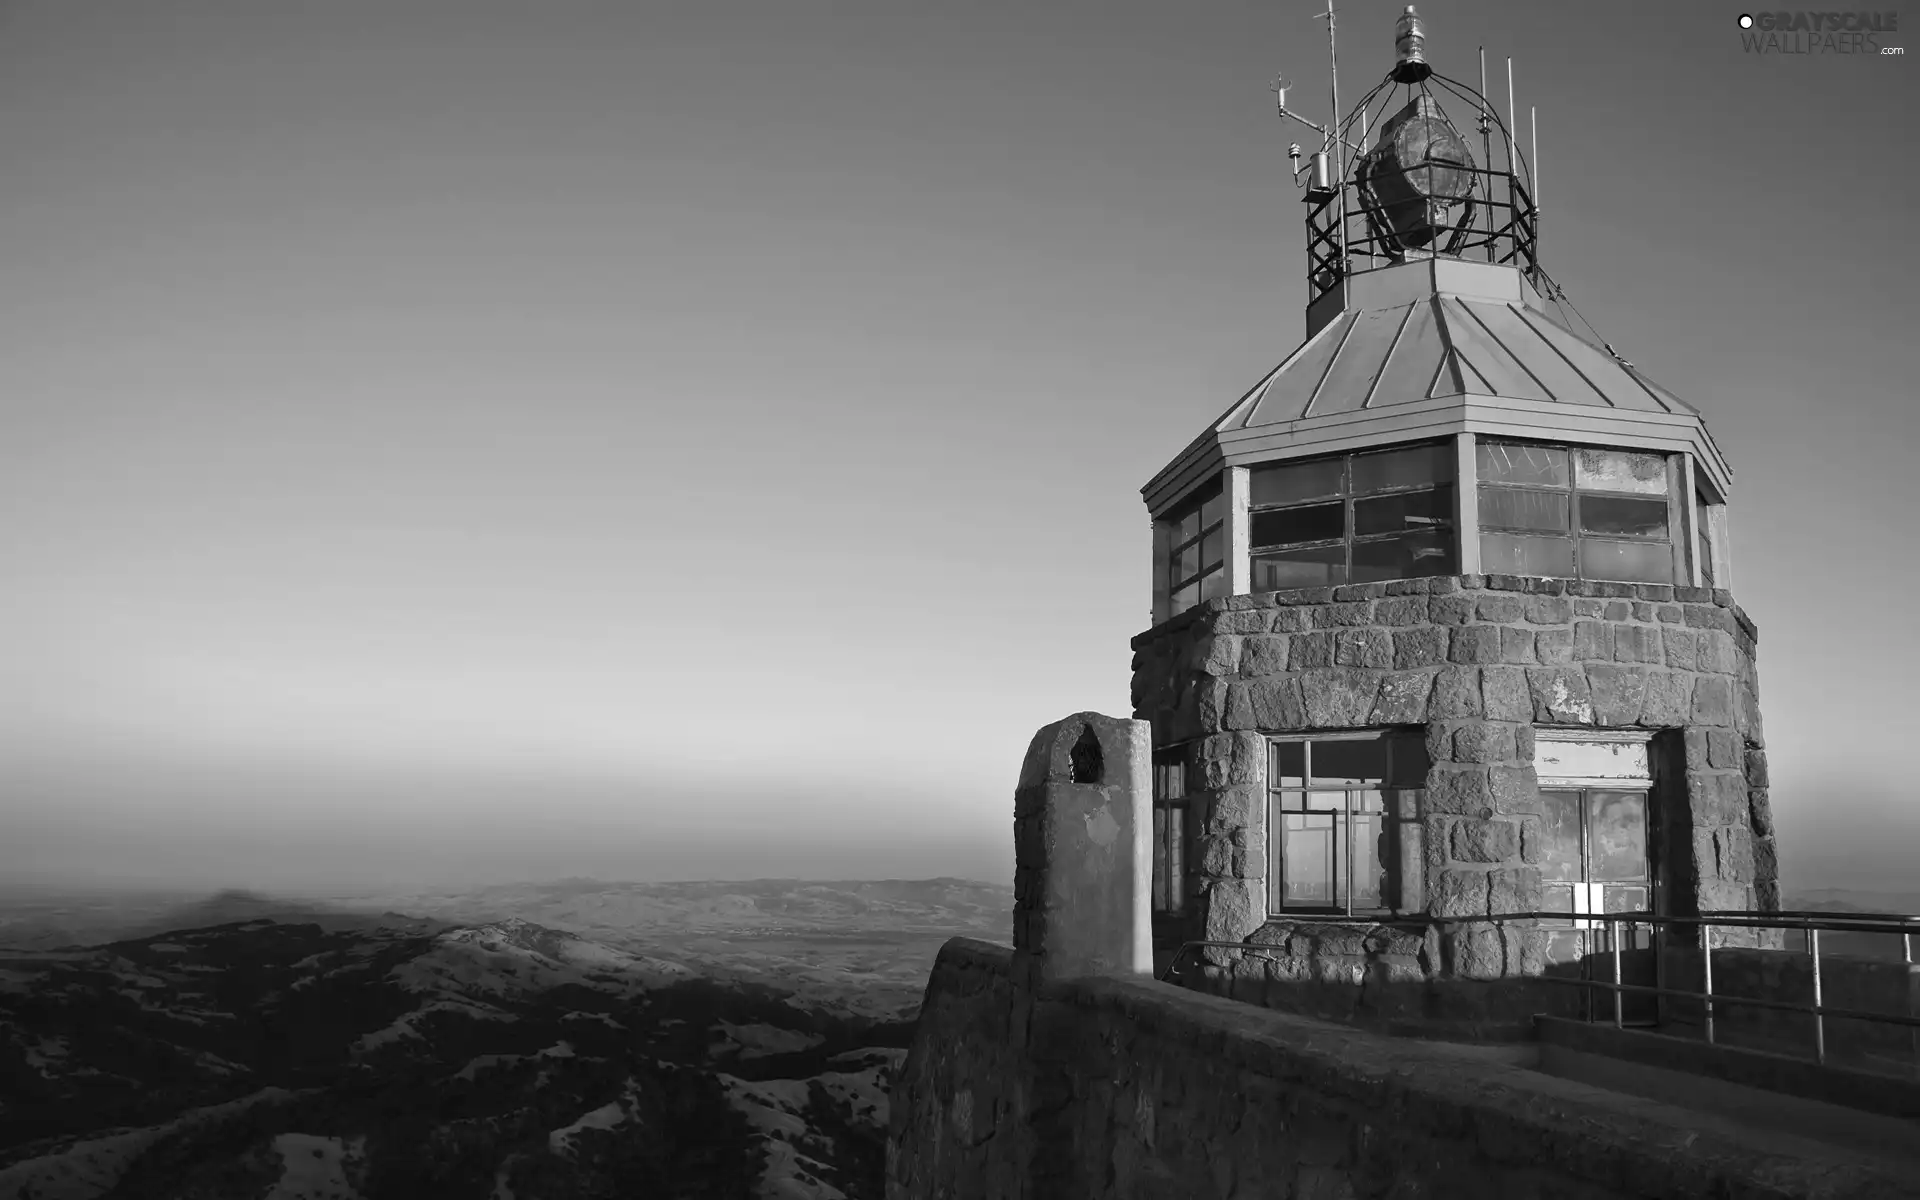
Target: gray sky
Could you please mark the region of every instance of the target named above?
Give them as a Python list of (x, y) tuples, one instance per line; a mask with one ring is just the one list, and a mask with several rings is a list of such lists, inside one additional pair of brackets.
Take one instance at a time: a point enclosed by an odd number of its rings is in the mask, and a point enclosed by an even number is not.
[[(1127, 712), (1129, 638), (1148, 624), (1148, 530), (1137, 487), (1300, 341), (1302, 208), (1286, 176), (1285, 145), (1312, 135), (1277, 121), (1267, 81), (1286, 69), (1295, 108), (1325, 119), (1325, 37), (1309, 3), (582, 3), (17, 0), (0, 10), (0, 657), (11, 683), (0, 720), (0, 873), (18, 878), (307, 888), (558, 876), (1011, 875), (1011, 784), (1033, 729), (1077, 709)], [(1789, 885), (1910, 885), (1920, 818), (1903, 752), (1920, 660), (1902, 598), (1915, 593), (1914, 244), (1916, 54), (1904, 58), (1746, 55), (1729, 5), (1423, 3), (1432, 61), (1457, 79), (1513, 54), (1521, 107), (1540, 106), (1544, 261), (1606, 339), (1704, 412), (1738, 472), (1733, 511), (1738, 597), (1761, 626), (1763, 695)], [(1393, 3), (1342, 6), (1342, 81), (1352, 98), (1391, 66)]]

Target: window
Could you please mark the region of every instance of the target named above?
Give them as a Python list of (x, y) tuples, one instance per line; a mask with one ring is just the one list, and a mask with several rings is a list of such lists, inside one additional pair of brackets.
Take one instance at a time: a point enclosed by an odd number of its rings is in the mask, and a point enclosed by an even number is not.
[(1250, 536), (1252, 588), (1255, 592), (1450, 574), (1454, 572), (1454, 450), (1451, 442), (1253, 468), (1250, 472)]
[(1171, 604), (1168, 616), (1176, 615), (1205, 600), (1226, 594), (1225, 549), (1225, 496), (1217, 481), (1211, 487), (1178, 508), (1166, 519), (1170, 530), (1167, 571)]
[(1487, 573), (1647, 583), (1673, 583), (1673, 547), (1670, 530), (1668, 465), (1664, 455), (1504, 442), (1480, 442), (1477, 447), (1482, 568)]
[(1396, 805), (1388, 803), (1398, 789), (1424, 787), (1428, 761), (1422, 736), (1377, 733), (1299, 740), (1269, 741), (1268, 907), (1270, 912), (1314, 911), (1347, 914), (1383, 911), (1395, 906), (1399, 850)]
[(1168, 914), (1183, 913), (1185, 906), (1184, 840), (1186, 747), (1156, 751), (1154, 755), (1153, 808), (1152, 912)]

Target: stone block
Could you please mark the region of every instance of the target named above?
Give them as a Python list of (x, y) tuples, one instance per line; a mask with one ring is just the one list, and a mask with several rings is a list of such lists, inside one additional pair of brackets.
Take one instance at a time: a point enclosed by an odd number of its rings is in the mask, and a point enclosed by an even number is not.
[(1240, 638), (1232, 636), (1207, 635), (1196, 639), (1192, 644), (1190, 654), (1190, 668), (1202, 674), (1215, 677), (1229, 676), (1238, 673), (1240, 646)]
[(1496, 914), (1508, 914), (1539, 911), (1543, 902), (1542, 876), (1539, 868), (1521, 866), (1495, 869), (1488, 874), (1488, 912)]
[(1747, 784), (1753, 788), (1764, 789), (1769, 787), (1770, 780), (1765, 752), (1757, 748), (1744, 751), (1744, 768)]
[(1682, 605), (1684, 623), (1690, 627), (1716, 630), (1732, 633), (1737, 626), (1732, 617), (1725, 609), (1713, 604), (1690, 603)]
[(1333, 666), (1334, 635), (1328, 632), (1316, 632), (1291, 637), (1289, 664), (1290, 670), (1299, 671)]
[(1539, 864), (1541, 857), (1541, 824), (1538, 817), (1525, 817), (1519, 823), (1520, 857), (1522, 864), (1533, 865)]
[(1233, 853), (1235, 848), (1229, 836), (1217, 835), (1203, 835), (1195, 839), (1197, 854), (1196, 868), (1201, 874), (1216, 878), (1238, 878), (1240, 874), (1233, 869)]
[[(1226, 837), (1231, 844), (1235, 832), (1243, 832), (1254, 825), (1262, 808), (1265, 793), (1259, 785), (1238, 784), (1215, 791), (1207, 812), (1202, 833)], [(1212, 874), (1241, 874), (1235, 872), (1208, 872)]]
[(1487, 767), (1476, 765), (1435, 764), (1429, 771), (1426, 792), (1426, 808), (1428, 812), (1484, 818), (1491, 815), (1493, 800)]
[(1751, 883), (1755, 877), (1755, 860), (1752, 835), (1744, 825), (1724, 827), (1716, 832), (1721, 877), (1732, 882)]
[(1394, 667), (1402, 670), (1438, 665), (1445, 661), (1448, 643), (1447, 630), (1432, 626), (1393, 632)]
[(1478, 668), (1447, 667), (1434, 676), (1430, 715), (1434, 718), (1478, 717), (1483, 715), (1481, 673)]
[(1345, 629), (1337, 632), (1335, 648), (1335, 665), (1383, 669), (1393, 667), (1393, 648), (1391, 635), (1383, 629), (1365, 628), (1361, 629)]
[[(1490, 666), (1480, 670), (1480, 678), (1483, 714), (1489, 720), (1525, 722), (1532, 720), (1533, 707), (1524, 669), (1516, 666)], [(1460, 713), (1452, 715), (1470, 716), (1474, 713)]]
[(1654, 728), (1670, 728), (1684, 724), (1690, 712), (1692, 675), (1650, 670), (1647, 680), (1640, 725)]
[(1749, 820), (1747, 789), (1743, 777), (1737, 774), (1707, 771), (1703, 772), (1689, 772), (1687, 776), (1689, 810), (1692, 825), (1710, 827), (1735, 824), (1746, 825)]
[(1575, 724), (1593, 724), (1594, 710), (1586, 674), (1576, 667), (1538, 667), (1527, 669), (1527, 676), (1534, 707), (1534, 720), (1544, 723)]
[(1429, 601), (1429, 618), (1434, 624), (1455, 626), (1464, 625), (1471, 621), (1476, 608), (1475, 597), (1457, 593), (1448, 595), (1434, 594)]
[(1770, 793), (1768, 789), (1760, 788), (1749, 788), (1748, 794), (1750, 827), (1757, 836), (1772, 837), (1775, 832), (1770, 804)]
[(1718, 674), (1732, 674), (1736, 667), (1737, 659), (1732, 639), (1723, 631), (1711, 629), (1695, 630), (1695, 669), (1703, 673)]
[(1265, 923), (1265, 903), (1260, 884), (1253, 880), (1232, 878), (1215, 880), (1207, 888), (1204, 899), (1205, 915), (1202, 941), (1241, 941)]
[(1307, 606), (1329, 604), (1334, 600), (1333, 587), (1310, 587), (1284, 590), (1273, 593), (1275, 605), (1294, 606)]
[(1450, 661), (1460, 664), (1481, 664), (1501, 662), (1501, 627), (1488, 625), (1474, 625), (1456, 628), (1452, 632), (1449, 655)]
[(1458, 978), (1472, 980), (1494, 980), (1502, 977), (1505, 969), (1505, 946), (1499, 927), (1489, 924), (1470, 924), (1451, 929), (1447, 935), (1450, 974)]
[(1611, 626), (1601, 621), (1580, 621), (1574, 625), (1574, 660), (1582, 662), (1606, 662), (1612, 660)]
[(1631, 601), (1623, 599), (1613, 599), (1607, 601), (1602, 609), (1604, 618), (1609, 622), (1622, 622), (1631, 619), (1633, 610)]
[(1448, 763), (1453, 761), (1453, 734), (1460, 725), (1459, 721), (1430, 719), (1425, 732), (1426, 748), (1430, 763)]
[(1240, 666), (1241, 673), (1246, 676), (1255, 677), (1279, 674), (1287, 669), (1289, 644), (1287, 635), (1264, 634), (1249, 637), (1243, 642)]
[(1273, 610), (1269, 628), (1274, 633), (1298, 633), (1307, 631), (1312, 627), (1308, 610), (1292, 607), (1286, 607)]
[(1541, 809), (1537, 777), (1530, 753), (1521, 757), (1522, 765), (1508, 766), (1493, 765), (1489, 771), (1489, 787), (1492, 806), (1499, 814), (1539, 813)]
[(1429, 693), (1432, 688), (1432, 677), (1424, 672), (1395, 672), (1382, 678), (1368, 723), (1374, 725), (1405, 725), (1422, 723), (1427, 719)]
[(1475, 611), (1479, 620), (1500, 623), (1516, 622), (1522, 619), (1525, 608), (1525, 601), (1521, 596), (1495, 593), (1479, 595), (1476, 600)]
[(1229, 684), (1220, 727), (1226, 730), (1251, 730), (1258, 727), (1251, 697), (1251, 685), (1245, 682), (1234, 682)]
[(1372, 602), (1362, 602), (1336, 603), (1313, 610), (1313, 622), (1316, 629), (1348, 628), (1372, 624), (1373, 610)]
[(1690, 717), (1694, 724), (1709, 726), (1732, 726), (1734, 716), (1731, 680), (1716, 676), (1701, 676), (1695, 679)]
[(1509, 976), (1536, 977), (1544, 973), (1550, 934), (1546, 930), (1520, 925), (1509, 925), (1501, 927), (1506, 950), (1506, 968)]
[(1422, 595), (1381, 600), (1374, 607), (1374, 619), (1377, 624), (1392, 627), (1404, 627), (1424, 624), (1428, 619), (1428, 598)]
[(1571, 628), (1546, 628), (1536, 631), (1534, 644), (1537, 661), (1543, 664), (1559, 664), (1571, 662), (1573, 653), (1573, 634)]
[(1515, 664), (1532, 664), (1535, 660), (1535, 633), (1532, 629), (1509, 627), (1501, 627), (1501, 660), (1506, 663)]
[(1433, 878), (1433, 916), (1458, 917), (1478, 916), (1487, 914), (1488, 876), (1485, 871), (1467, 868), (1440, 870)]
[(1647, 673), (1645, 667), (1610, 664), (1591, 664), (1586, 671), (1595, 721), (1598, 725), (1613, 727), (1632, 725), (1639, 721), (1643, 710), (1646, 688)]
[(1684, 765), (1687, 772), (1704, 772), (1711, 769), (1709, 757), (1707, 730), (1698, 728), (1688, 728), (1683, 732), (1682, 741), (1684, 752)]
[(1663, 631), (1662, 640), (1665, 664), (1672, 668), (1690, 671), (1696, 669), (1695, 646), (1695, 631), (1684, 628), (1671, 628)]
[(1373, 707), (1382, 675), (1381, 671), (1346, 667), (1308, 673), (1300, 679), (1301, 692), (1310, 726), (1320, 728), (1358, 727), (1364, 725)]
[(1708, 729), (1707, 736), (1709, 765), (1715, 769), (1730, 770), (1744, 770), (1745, 762), (1744, 742), (1732, 729)]
[(1523, 763), (1531, 763), (1535, 760), (1536, 738), (1534, 726), (1530, 724), (1522, 724), (1515, 727), (1516, 760)]
[(1380, 599), (1388, 594), (1386, 581), (1336, 586), (1332, 597), (1335, 602), (1348, 602)]
[(1756, 882), (1776, 881), (1778, 877), (1777, 847), (1774, 838), (1770, 836), (1752, 837), (1750, 844), (1753, 867), (1753, 877)]
[(1572, 605), (1573, 613), (1576, 618), (1596, 618), (1602, 615), (1605, 607), (1603, 601), (1596, 599), (1581, 596), (1572, 599)]
[(1513, 727), (1507, 724), (1482, 721), (1466, 723), (1455, 732), (1453, 760), (1462, 763), (1508, 763), (1514, 760), (1516, 753)]
[(1524, 619), (1530, 623), (1540, 625), (1562, 625), (1571, 622), (1573, 614), (1571, 600), (1563, 596), (1537, 596), (1528, 597)]
[(1611, 632), (1614, 661), (1622, 662), (1657, 664), (1663, 660), (1661, 632), (1657, 627), (1643, 625), (1614, 625)]
[(1502, 820), (1465, 819), (1453, 822), (1450, 833), (1452, 858), (1459, 861), (1486, 864), (1504, 863), (1519, 855), (1519, 832), (1516, 823)]
[(1287, 676), (1257, 680), (1248, 685), (1255, 723), (1254, 728), (1269, 731), (1291, 731), (1307, 728), (1309, 723), (1298, 677)]
[(1272, 609), (1252, 609), (1226, 612), (1219, 615), (1214, 624), (1215, 634), (1251, 635), (1265, 633), (1271, 624)]
[(1663, 624), (1684, 624), (1684, 612), (1678, 604), (1656, 604), (1655, 613), (1656, 619)]
[(1650, 622), (1654, 620), (1654, 605), (1644, 600), (1639, 600), (1632, 602), (1633, 620), (1644, 622)]

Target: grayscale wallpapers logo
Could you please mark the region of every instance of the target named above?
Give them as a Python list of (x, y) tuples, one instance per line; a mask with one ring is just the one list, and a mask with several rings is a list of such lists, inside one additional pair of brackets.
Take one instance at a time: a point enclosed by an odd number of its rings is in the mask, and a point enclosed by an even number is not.
[(1829, 54), (1903, 56), (1904, 48), (1884, 43), (1882, 35), (1897, 33), (1899, 26), (1898, 12), (1835, 12), (1783, 11), (1754, 14), (1742, 13), (1737, 19), (1744, 50), (1749, 53), (1790, 55)]

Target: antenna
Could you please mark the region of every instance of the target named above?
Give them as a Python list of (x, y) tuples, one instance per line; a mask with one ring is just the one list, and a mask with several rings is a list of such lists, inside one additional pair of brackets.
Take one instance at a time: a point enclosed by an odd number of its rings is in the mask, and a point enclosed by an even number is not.
[(1531, 143), (1530, 158), (1533, 186), (1533, 202), (1535, 222), (1534, 251), (1535, 263), (1540, 259), (1539, 246), (1540, 238), (1539, 225), (1541, 208), (1537, 145), (1537, 106), (1530, 106), (1530, 135)]
[(1517, 134), (1517, 125), (1514, 115), (1514, 97), (1512, 60), (1509, 56), (1506, 61), (1509, 108), (1509, 119), (1506, 132), (1507, 148), (1509, 159), (1509, 171), (1517, 184), (1519, 178), (1518, 165), (1515, 161), (1515, 150), (1514, 139)]
[(1276, 94), (1279, 115), (1285, 117), (1289, 115), (1286, 104), (1286, 94), (1292, 85), (1281, 75), (1277, 74), (1270, 85), (1270, 90)]
[(1327, 21), (1329, 39), (1330, 77), (1332, 111), (1329, 127), (1335, 159), (1335, 178), (1340, 200), (1339, 272), (1343, 279), (1348, 268), (1347, 241), (1347, 199), (1345, 186), (1344, 137), (1338, 100), (1337, 55), (1335, 40), (1335, 13), (1332, 0), (1327, 0), (1327, 10), (1322, 14), (1315, 14)]
[(1487, 256), (1489, 262), (1494, 262), (1492, 165), (1490, 139), (1491, 120), (1486, 95), (1487, 86), (1485, 53), (1483, 44), (1479, 49), (1479, 86), (1480, 100), (1479, 126), (1483, 141), (1483, 165), (1488, 174), (1482, 177), (1486, 188), (1485, 202), (1482, 207), (1485, 211), (1487, 234)]

